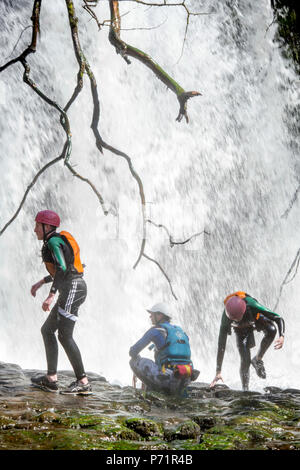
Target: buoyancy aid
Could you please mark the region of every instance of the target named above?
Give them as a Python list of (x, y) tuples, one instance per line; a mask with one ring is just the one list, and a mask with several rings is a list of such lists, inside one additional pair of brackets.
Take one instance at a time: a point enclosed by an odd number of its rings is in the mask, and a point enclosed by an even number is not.
[[(84, 270), (80, 257), (80, 249), (78, 244), (74, 238), (69, 232), (65, 231), (61, 231), (60, 233), (56, 233), (55, 236), (61, 237), (66, 244), (70, 247), (70, 251), (72, 254), (71, 266), (71, 270), (78, 273), (78, 274), (82, 274)], [(46, 259), (43, 259), (47, 270), (52, 277), (54, 277), (56, 272), (56, 268), (54, 263)]]
[(163, 327), (167, 331), (166, 344), (164, 347), (157, 351), (155, 355), (156, 363), (161, 367), (166, 364), (174, 365), (179, 364), (191, 364), (191, 351), (188, 337), (181, 327), (167, 323), (160, 323), (159, 326)]
[(67, 241), (71, 247), (74, 255), (73, 265), (77, 272), (79, 273), (83, 273), (84, 269), (80, 258), (80, 249), (78, 244), (74, 238), (70, 233), (66, 231), (63, 231), (59, 233), (61, 234), (59, 235), (63, 237), (63, 239)]

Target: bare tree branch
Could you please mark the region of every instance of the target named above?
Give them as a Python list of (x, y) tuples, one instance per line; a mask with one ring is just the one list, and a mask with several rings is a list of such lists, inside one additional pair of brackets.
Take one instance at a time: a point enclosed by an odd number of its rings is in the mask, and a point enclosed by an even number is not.
[(31, 19), (33, 23), (33, 27), (31, 43), (17, 58), (13, 59), (0, 68), (0, 73), (10, 66), (18, 62), (22, 64), (24, 68), (23, 81), (28, 85), (46, 102), (58, 110), (61, 114), (61, 121), (67, 137), (61, 155), (45, 165), (35, 176), (33, 180), (27, 188), (19, 206), (13, 217), (8, 221), (0, 232), (0, 237), (6, 229), (15, 219), (19, 213), (25, 201), (30, 190), (40, 176), (48, 167), (53, 165), (62, 159), (67, 160), (70, 154), (71, 148), (71, 133), (68, 118), (65, 112), (52, 100), (45, 95), (36, 85), (31, 79), (29, 75), (30, 73), (30, 68), (26, 61), (28, 55), (36, 52), (37, 41), (37, 37), (40, 30), (39, 24), (39, 20), (41, 5), (41, 0), (35, 0), (34, 2), (32, 15)]
[(8, 62), (4, 65), (0, 67), (0, 72), (4, 71), (5, 69), (18, 62), (23, 63), (26, 59), (29, 54), (36, 52), (37, 38), (39, 31), (39, 18), (42, 0), (34, 0), (33, 10), (31, 19), (33, 24), (32, 38), (30, 44), (22, 53), (22, 54)]
[(65, 153), (63, 157), (66, 164), (68, 162), (71, 152), (71, 134), (68, 116), (64, 110), (60, 106), (41, 91), (33, 81), (29, 78), (30, 68), (23, 58), (22, 62), (25, 70), (23, 77), (24, 82), (28, 84), (33, 90), (35, 92), (47, 103), (53, 107), (60, 112), (61, 116), (61, 123), (65, 131), (66, 135), (66, 142), (67, 144), (64, 151)]
[[(104, 141), (101, 136), (98, 127), (100, 116), (100, 106), (96, 80), (92, 70), (82, 50), (79, 39), (77, 24), (78, 21), (75, 12), (74, 5), (72, 0), (65, 0), (68, 8), (69, 20), (74, 48), (76, 56), (80, 69), (78, 76), (82, 79), (82, 75), (85, 70), (90, 80), (91, 91), (93, 102), (93, 113), (91, 127), (96, 140), (96, 145), (100, 152), (103, 153), (103, 148), (125, 159), (128, 165), (130, 171), (133, 177), (136, 181), (138, 185), (140, 195), (141, 203), (143, 226), (143, 236), (140, 251), (136, 262), (133, 267), (135, 269), (140, 260), (146, 244), (145, 199), (144, 190), (141, 178), (134, 169), (131, 159), (127, 154), (115, 148)], [(77, 89), (80, 90), (83, 85), (78, 85)]]
[[(189, 120), (187, 110), (187, 102), (190, 98), (201, 95), (201, 93), (194, 91), (187, 92), (154, 61), (149, 55), (138, 49), (124, 42), (120, 37), (121, 23), (121, 19), (119, 11), (119, 0), (109, 0), (111, 13), (111, 26), (109, 35), (109, 39), (111, 43), (115, 48), (117, 52), (121, 54), (125, 61), (129, 64), (131, 63), (128, 57), (133, 57), (141, 62), (153, 71), (157, 78), (161, 80), (165, 85), (175, 93), (180, 105), (179, 113), (176, 119), (179, 123), (184, 115), (187, 123)], [(157, 3), (156, 6), (160, 6)]]
[[(13, 216), (4, 226), (0, 231), (0, 236), (4, 233), (8, 226), (15, 220), (19, 213), (30, 191), (35, 184), (41, 174), (45, 172), (49, 167), (55, 164), (61, 160), (63, 160), (66, 149), (64, 148), (62, 155), (54, 159), (41, 168), (35, 176), (32, 181), (27, 188), (20, 204), (17, 210)], [(67, 145), (67, 143), (65, 143), (65, 148)]]
[[(300, 249), (298, 249), (296, 256), (293, 261), (291, 266), (288, 271), (282, 283), (281, 284), (278, 297), (274, 308), (275, 311), (277, 307), (282, 293), (283, 287), (289, 283), (294, 279), (297, 274), (300, 261)], [(288, 278), (290, 275), (295, 266), (296, 266), (295, 271), (292, 277), (288, 281)]]
[(144, 253), (143, 252), (142, 256), (156, 264), (159, 268), (167, 280), (169, 284), (172, 294), (176, 300), (178, 300), (177, 296), (175, 294), (170, 280), (166, 273), (158, 262)]
[(103, 26), (104, 25), (100, 23), (96, 15), (92, 9), (92, 6), (96, 6), (94, 5), (88, 5), (88, 0), (83, 0), (84, 2), (83, 8), (89, 13), (96, 22), (99, 30), (101, 30), (101, 26)]
[(300, 190), (300, 184), (299, 184), (290, 202), (288, 207), (285, 211), (281, 216), (281, 218), (287, 218), (288, 215), (292, 208), (294, 204), (297, 200), (298, 198), (298, 194)]
[(31, 44), (23, 51), (21, 55), (14, 59), (13, 59), (0, 68), (0, 72), (4, 71), (8, 67), (18, 62), (22, 64), (24, 68), (23, 81), (32, 88), (32, 90), (38, 94), (43, 100), (60, 112), (61, 116), (61, 123), (65, 131), (67, 140), (67, 146), (64, 146), (65, 156), (64, 155), (65, 160), (68, 160), (71, 150), (71, 134), (69, 122), (67, 115), (63, 109), (41, 91), (34, 82), (30, 79), (30, 68), (26, 60), (28, 55), (36, 52), (37, 41), (37, 37), (40, 30), (39, 19), (42, 0), (35, 0), (34, 2), (32, 15), (31, 19), (33, 23), (33, 27)]
[(175, 245), (181, 245), (185, 244), (189, 242), (194, 238), (199, 236), (202, 234), (210, 235), (210, 233), (204, 230), (198, 233), (194, 234), (187, 239), (182, 241), (174, 241), (173, 237), (169, 232), (167, 228), (167, 227), (162, 224), (158, 224), (149, 219), (147, 219), (147, 222), (159, 228), (162, 228), (167, 234), (169, 238), (170, 247), (172, 248)]
[[(97, 5), (93, 5), (89, 6), (86, 4), (87, 0), (84, 0), (85, 4), (83, 7), (92, 17), (96, 22), (99, 30), (103, 27), (110, 27), (111, 23), (111, 19), (103, 20), (101, 23), (100, 21), (95, 13), (91, 8), (91, 7), (95, 7)], [(140, 27), (124, 28), (120, 28), (121, 31), (135, 31), (139, 30), (146, 31), (157, 29), (163, 25), (167, 20), (166, 18), (163, 22), (158, 25), (150, 27)], [(128, 12), (121, 14), (120, 17), (123, 17), (130, 13), (130, 11), (126, 11)]]
[(30, 25), (24, 28), (19, 36), (19, 37), (12, 51), (6, 59), (8, 59), (13, 54), (16, 49), (21, 38), (23, 34), (27, 29), (32, 28), (32, 25)]
[[(60, 115), (60, 122), (66, 134), (66, 138), (61, 155), (44, 165), (36, 174), (26, 190), (19, 206), (12, 218), (8, 221), (0, 232), (0, 237), (18, 215), (30, 191), (40, 176), (51, 166), (63, 160), (64, 164), (75, 177), (88, 184), (96, 195), (106, 216), (109, 212), (106, 207), (102, 196), (93, 183), (87, 178), (79, 174), (69, 162), (71, 151), (71, 131), (67, 112), (79, 95), (83, 87), (84, 74), (87, 74), (90, 82), (93, 110), (91, 126), (95, 139), (96, 146), (102, 154), (104, 149), (126, 160), (130, 173), (137, 183), (140, 197), (143, 227), (143, 235), (138, 257), (133, 267), (135, 269), (143, 256), (157, 265), (167, 280), (173, 296), (177, 300), (170, 280), (166, 273), (157, 261), (145, 254), (146, 238), (146, 226), (147, 222), (164, 229), (168, 233), (170, 246), (184, 244), (203, 233), (209, 234), (205, 231), (195, 234), (183, 241), (175, 241), (165, 226), (156, 224), (150, 220), (146, 220), (145, 197), (142, 180), (136, 171), (129, 156), (104, 141), (98, 129), (100, 118), (100, 105), (96, 80), (90, 65), (83, 52), (80, 44), (77, 25), (78, 20), (75, 14), (74, 2), (70, 0), (65, 0), (75, 55), (79, 66), (76, 85), (70, 98), (64, 108), (60, 106), (43, 92), (30, 77), (30, 68), (27, 62), (28, 55), (36, 52), (38, 35), (40, 31), (40, 15), (42, 0), (34, 0), (32, 15), (32, 35), (30, 45), (18, 56), (0, 67), (0, 73), (17, 62), (21, 63), (24, 68), (23, 81), (45, 102), (56, 109)], [(110, 21), (110, 31), (109, 38), (111, 42), (128, 63), (130, 63), (129, 57), (133, 57), (141, 62), (153, 71), (155, 75), (175, 93), (180, 104), (180, 109), (176, 120), (181, 121), (183, 115), (188, 123), (187, 106), (188, 99), (202, 94), (195, 91), (187, 92), (145, 53), (127, 44), (120, 39), (121, 23), (121, 16), (119, 12), (119, 2), (115, 0), (109, 0), (111, 12), (111, 19), (100, 23), (97, 17), (90, 8), (98, 5), (98, 1), (88, 0), (83, 0), (85, 9), (97, 22), (99, 28)], [(189, 11), (185, 4), (185, 0), (179, 3), (169, 3), (153, 4), (132, 0), (138, 3), (150, 6), (183, 6), (187, 12), (187, 25), (185, 33), (185, 42), (190, 15), (198, 15)], [(23, 30), (12, 52), (14, 52), (22, 35), (25, 30)]]
[(85, 182), (91, 187), (93, 191), (96, 195), (102, 207), (104, 215), (107, 215), (109, 212), (106, 208), (103, 198), (99, 192), (89, 179), (82, 176), (78, 173), (75, 170), (73, 166), (72, 166), (68, 163), (66, 163), (67, 168), (69, 169), (74, 176)]

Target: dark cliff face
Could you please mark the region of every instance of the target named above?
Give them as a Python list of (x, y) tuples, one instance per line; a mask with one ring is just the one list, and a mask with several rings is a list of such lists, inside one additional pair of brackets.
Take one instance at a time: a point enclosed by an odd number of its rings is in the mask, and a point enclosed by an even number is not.
[(274, 11), (274, 18), (278, 25), (277, 39), (281, 45), (283, 51), (286, 55), (294, 60), (298, 73), (300, 73), (300, 4), (298, 0), (271, 0), (271, 4)]

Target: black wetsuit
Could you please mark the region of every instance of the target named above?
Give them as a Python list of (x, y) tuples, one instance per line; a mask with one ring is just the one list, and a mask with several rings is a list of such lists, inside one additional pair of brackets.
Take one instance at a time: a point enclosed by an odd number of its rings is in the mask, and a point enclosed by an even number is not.
[(218, 342), (217, 363), (217, 374), (221, 371), (226, 345), (228, 335), (233, 328), (236, 334), (236, 341), (241, 360), (240, 373), (243, 389), (248, 391), (249, 383), (249, 371), (251, 360), (250, 349), (255, 347), (254, 330), (261, 331), (264, 333), (257, 355), (261, 359), (275, 338), (276, 332), (274, 321), (277, 325), (279, 337), (284, 335), (285, 325), (283, 318), (279, 314), (275, 313), (258, 303), (256, 299), (246, 294), (245, 301), (247, 306), (245, 314), (240, 322), (235, 322), (229, 319), (226, 315), (225, 310), (223, 312), (219, 334)]
[(74, 254), (71, 246), (64, 237), (54, 231), (48, 237), (42, 248), (42, 258), (47, 267), (55, 268), (52, 274), (44, 278), (44, 282), (53, 282), (50, 291), (52, 293), (59, 292), (58, 298), (47, 319), (41, 329), (42, 334), (45, 346), (48, 369), (48, 375), (54, 375), (57, 373), (58, 353), (58, 344), (56, 339), (55, 332), (58, 331), (58, 338), (63, 347), (72, 366), (77, 379), (78, 380), (86, 376), (84, 369), (80, 352), (78, 347), (73, 338), (73, 332), (75, 324), (78, 318), (78, 310), (81, 304), (85, 301), (87, 293), (87, 287), (83, 277), (83, 273), (78, 273), (74, 267)]

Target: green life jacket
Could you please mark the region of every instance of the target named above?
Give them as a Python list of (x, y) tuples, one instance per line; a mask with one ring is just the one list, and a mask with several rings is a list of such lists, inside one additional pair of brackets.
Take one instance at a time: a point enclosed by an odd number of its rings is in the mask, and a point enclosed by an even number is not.
[(191, 351), (188, 337), (181, 327), (167, 323), (160, 323), (159, 326), (163, 327), (167, 331), (166, 344), (164, 347), (157, 351), (156, 350), (155, 359), (156, 362), (160, 367), (166, 364), (174, 365), (179, 364), (191, 364)]

